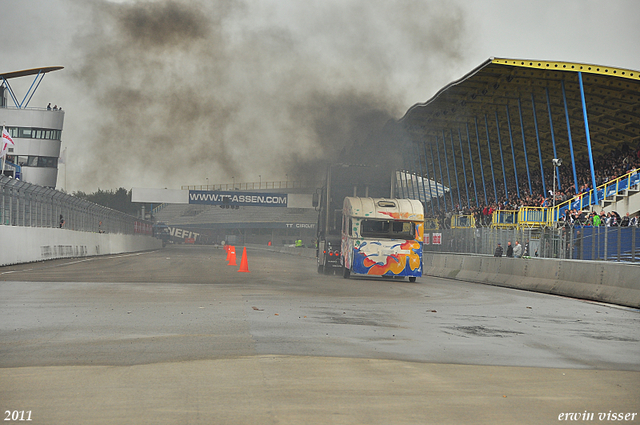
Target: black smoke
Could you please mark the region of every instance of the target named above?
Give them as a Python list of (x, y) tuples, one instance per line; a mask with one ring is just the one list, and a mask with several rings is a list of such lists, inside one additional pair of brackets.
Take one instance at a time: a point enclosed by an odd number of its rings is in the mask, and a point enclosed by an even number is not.
[(312, 3), (226, 0), (173, 0), (114, 2), (101, 0), (76, 3), (86, 14), (87, 24), (76, 40), (79, 62), (72, 74), (97, 108), (85, 112), (91, 130), (78, 157), (82, 159), (80, 180), (94, 182), (97, 187), (143, 186), (160, 187), (210, 183), (249, 181), (285, 179), (316, 180), (329, 161), (397, 163), (399, 146), (393, 140), (393, 132), (382, 130), (407, 110), (407, 92), (412, 85), (425, 87), (425, 81), (460, 59), (460, 43), (464, 20), (458, 7), (427, 1), (388, 2), (380, 0)]

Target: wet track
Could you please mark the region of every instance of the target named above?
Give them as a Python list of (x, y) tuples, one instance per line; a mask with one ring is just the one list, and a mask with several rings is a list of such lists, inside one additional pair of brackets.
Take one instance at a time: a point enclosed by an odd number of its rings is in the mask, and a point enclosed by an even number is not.
[(640, 410), (640, 315), (637, 310), (503, 288), (424, 277), (415, 282), (317, 275), (313, 259), (249, 249), (249, 273), (237, 273), (238, 267), (226, 266), (224, 251), (210, 247), (176, 246), (154, 252), (47, 262), (0, 268), (0, 409), (32, 411), (33, 423), (63, 423), (80, 416), (80, 423), (366, 423), (552, 423), (564, 412), (636, 412)]

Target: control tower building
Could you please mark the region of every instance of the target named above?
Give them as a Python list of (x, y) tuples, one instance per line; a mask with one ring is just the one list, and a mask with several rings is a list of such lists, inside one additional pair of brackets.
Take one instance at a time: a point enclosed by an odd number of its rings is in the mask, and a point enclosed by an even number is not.
[[(30, 183), (52, 188), (56, 188), (64, 115), (62, 109), (49, 105), (45, 105), (33, 107), (28, 104), (47, 73), (64, 68), (59, 66), (31, 69), (0, 74), (0, 124), (5, 126), (16, 144), (10, 148), (5, 160), (4, 174)], [(10, 84), (12, 80), (21, 77), (34, 77), (33, 81), (21, 102)]]

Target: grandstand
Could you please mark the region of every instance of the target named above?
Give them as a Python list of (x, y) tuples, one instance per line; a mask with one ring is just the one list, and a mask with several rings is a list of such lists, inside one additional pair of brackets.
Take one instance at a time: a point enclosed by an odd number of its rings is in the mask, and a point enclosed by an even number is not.
[[(469, 211), (487, 206), (497, 209), (526, 206), (549, 207), (577, 197), (588, 202), (579, 204), (583, 208), (603, 208), (608, 205), (607, 197), (624, 195), (626, 189), (602, 185), (617, 179), (626, 183), (629, 188), (636, 184), (626, 174), (640, 167), (640, 115), (637, 108), (640, 98), (640, 72), (612, 67), (576, 63), (490, 58), (462, 78), (444, 87), (430, 101), (412, 106), (399, 122), (404, 132), (406, 149), (413, 160), (404, 164), (405, 170), (438, 182), (451, 190), (435, 199), (424, 198), (426, 214), (437, 218), (449, 212)], [(564, 159), (563, 165), (556, 165), (552, 159)], [(562, 216), (556, 211), (555, 218)]]

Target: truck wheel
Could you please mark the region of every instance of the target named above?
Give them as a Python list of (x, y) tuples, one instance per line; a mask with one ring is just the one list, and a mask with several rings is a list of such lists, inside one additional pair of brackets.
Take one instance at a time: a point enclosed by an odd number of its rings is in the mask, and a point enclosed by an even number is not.
[(414, 276), (410, 276), (409, 278), (409, 282), (413, 282), (412, 283), (416, 281), (416, 277)]
[(350, 278), (350, 269), (346, 268), (347, 267), (343, 266), (343, 278), (348, 279)]

